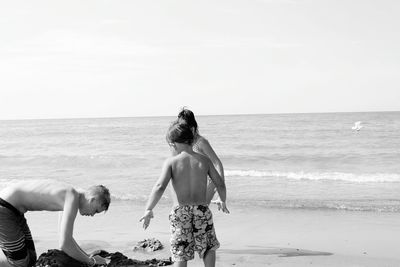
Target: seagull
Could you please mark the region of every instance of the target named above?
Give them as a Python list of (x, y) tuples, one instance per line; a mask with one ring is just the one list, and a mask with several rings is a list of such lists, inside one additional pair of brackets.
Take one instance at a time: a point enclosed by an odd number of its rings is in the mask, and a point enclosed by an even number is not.
[(361, 121), (357, 121), (356, 123), (355, 121), (354, 127), (353, 125), (352, 129), (358, 131), (362, 128), (364, 127), (360, 124), (363, 123)]

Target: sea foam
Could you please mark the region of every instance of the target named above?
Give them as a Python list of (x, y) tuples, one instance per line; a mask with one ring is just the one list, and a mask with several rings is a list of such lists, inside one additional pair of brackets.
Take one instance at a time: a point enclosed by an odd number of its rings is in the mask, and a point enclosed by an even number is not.
[(304, 171), (296, 172), (267, 171), (251, 170), (225, 170), (225, 176), (253, 177), (275, 177), (291, 179), (298, 180), (319, 180), (342, 181), (360, 183), (383, 182), (400, 182), (400, 174), (388, 173), (377, 173), (359, 174), (339, 172), (302, 172)]

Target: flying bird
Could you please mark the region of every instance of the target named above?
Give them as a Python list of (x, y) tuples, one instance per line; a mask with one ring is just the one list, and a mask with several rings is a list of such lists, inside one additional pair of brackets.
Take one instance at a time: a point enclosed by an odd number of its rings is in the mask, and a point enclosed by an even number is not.
[(355, 121), (354, 127), (353, 125), (352, 129), (358, 131), (362, 128), (364, 127), (360, 124), (363, 123), (361, 121), (357, 121), (356, 123)]

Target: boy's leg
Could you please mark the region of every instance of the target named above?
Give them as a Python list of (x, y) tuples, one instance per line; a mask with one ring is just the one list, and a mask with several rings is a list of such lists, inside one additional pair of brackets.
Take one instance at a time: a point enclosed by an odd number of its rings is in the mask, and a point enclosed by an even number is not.
[[(26, 247), (25, 243), (23, 235), (19, 240), (14, 239), (12, 240), (7, 238), (7, 241), (4, 242), (3, 243), (4, 239), (0, 241), (3, 252), (7, 259), (9, 265), (15, 267), (30, 267), (34, 265), (36, 260), (32, 260), (30, 253)], [(5, 266), (9, 266), (7, 265), (2, 265)], [(36, 255), (35, 253), (35, 257), (36, 259)]]
[(212, 218), (212, 214), (210, 210), (207, 206), (199, 205), (195, 211), (194, 220), (194, 237), (196, 250), (199, 254), (199, 255), (203, 260), (205, 266), (215, 266), (216, 256), (215, 251), (220, 245), (216, 237)]
[(27, 250), (29, 261), (29, 262), (28, 266), (32, 266), (36, 263), (37, 257), (37, 256), (33, 240), (29, 227), (26, 222), (26, 218), (25, 220), (24, 218), (25, 222), (22, 229), (25, 235), (25, 246)]
[(204, 265), (206, 267), (215, 267), (216, 257), (216, 251), (214, 250), (208, 250), (205, 254), (203, 259)]
[(0, 251), (0, 267), (11, 267), (13, 266), (9, 265), (8, 261), (6, 257), (2, 251)]
[(175, 263), (174, 261), (174, 266), (177, 267), (187, 267), (187, 261), (176, 261)]
[(178, 206), (174, 207), (169, 216), (170, 223), (171, 237), (170, 241), (171, 247), (171, 257), (174, 262), (174, 266), (187, 266), (187, 261), (194, 258), (194, 245), (192, 221), (191, 206)]
[(25, 237), (23, 232), (20, 226), (19, 219), (10, 211), (6, 208), (0, 206), (0, 246), (10, 266), (28, 266), (28, 255), (27, 250), (25, 246)]

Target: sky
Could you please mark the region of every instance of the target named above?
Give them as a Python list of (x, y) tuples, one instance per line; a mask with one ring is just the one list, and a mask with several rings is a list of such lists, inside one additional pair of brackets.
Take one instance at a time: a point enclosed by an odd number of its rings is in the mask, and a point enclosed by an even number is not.
[(0, 119), (161, 116), (176, 115), (182, 106), (187, 106), (198, 115), (328, 112), (400, 111), (400, 1), (376, 0), (180, 0), (73, 0), (63, 1), (23, 0), (18, 1), (2, 1), (0, 7)]

